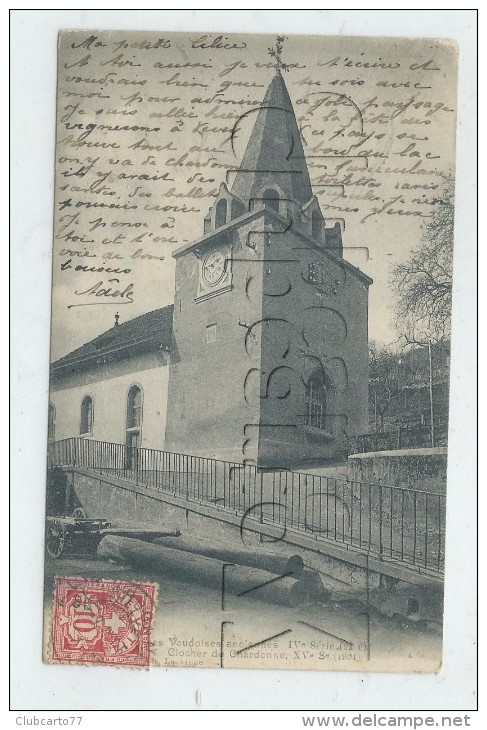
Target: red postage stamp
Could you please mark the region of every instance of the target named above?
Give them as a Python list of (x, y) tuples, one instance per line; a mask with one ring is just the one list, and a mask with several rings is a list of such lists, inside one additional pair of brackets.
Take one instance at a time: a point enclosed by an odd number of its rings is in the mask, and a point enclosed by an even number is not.
[(150, 635), (156, 599), (156, 584), (75, 578), (57, 577), (55, 581), (52, 647), (52, 662), (109, 664), (148, 667), (150, 662)]

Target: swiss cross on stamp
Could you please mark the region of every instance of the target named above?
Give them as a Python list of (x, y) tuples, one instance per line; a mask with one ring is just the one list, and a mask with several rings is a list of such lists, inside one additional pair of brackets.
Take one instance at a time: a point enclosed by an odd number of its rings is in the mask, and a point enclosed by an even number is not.
[(150, 662), (150, 632), (153, 618), (157, 585), (150, 583), (137, 583), (103, 580), (57, 577), (55, 581), (52, 647), (52, 661), (63, 663), (83, 663), (110, 664), (148, 667)]

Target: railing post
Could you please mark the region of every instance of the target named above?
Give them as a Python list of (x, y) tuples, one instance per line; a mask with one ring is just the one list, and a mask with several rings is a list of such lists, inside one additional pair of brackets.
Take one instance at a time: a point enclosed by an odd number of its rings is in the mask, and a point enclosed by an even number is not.
[(417, 563), (416, 562), (417, 537), (417, 494), (416, 490), (413, 491), (414, 499), (414, 507), (413, 518), (414, 528), (413, 549), (413, 564)]
[(379, 552), (380, 560), (382, 560), (383, 554), (383, 535), (382, 531), (383, 527), (383, 496), (382, 489), (383, 489), (382, 485), (379, 485)]
[(442, 511), (443, 513), (442, 506), (442, 499), (441, 495), (438, 495), (438, 567), (438, 571), (442, 570), (441, 569), (442, 561)]
[(353, 547), (353, 532), (354, 510), (354, 482), (349, 481), (348, 474), (347, 475), (345, 482), (347, 486), (347, 490), (350, 496), (350, 514), (349, 518), (350, 522), (350, 543)]
[(393, 541), (394, 543), (393, 536), (394, 538), (393, 531), (393, 508), (394, 500), (393, 489), (391, 486), (389, 490), (390, 494), (390, 503), (389, 507), (390, 517), (390, 557), (393, 558)]
[[(263, 486), (264, 488), (263, 480), (264, 474), (262, 470), (260, 472), (260, 522), (262, 525), (264, 521), (263, 510), (263, 504), (264, 500), (263, 493)], [(256, 470), (257, 472), (257, 467), (254, 467)]]
[(186, 473), (186, 499), (188, 500), (190, 495), (189, 472), (190, 474), (188, 461), (189, 457), (187, 456), (183, 456), (183, 464), (184, 466), (184, 461), (186, 458), (186, 463), (185, 467)]

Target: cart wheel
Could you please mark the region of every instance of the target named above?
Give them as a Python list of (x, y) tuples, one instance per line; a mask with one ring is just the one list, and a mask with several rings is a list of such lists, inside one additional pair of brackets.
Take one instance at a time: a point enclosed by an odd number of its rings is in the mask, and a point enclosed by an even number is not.
[(60, 520), (53, 520), (48, 522), (46, 530), (46, 550), (50, 557), (55, 558), (59, 558), (62, 554), (64, 550), (66, 541), (66, 534), (65, 527)]
[(72, 513), (72, 517), (74, 518), (81, 519), (86, 519), (87, 516), (85, 510), (81, 507), (76, 507)]

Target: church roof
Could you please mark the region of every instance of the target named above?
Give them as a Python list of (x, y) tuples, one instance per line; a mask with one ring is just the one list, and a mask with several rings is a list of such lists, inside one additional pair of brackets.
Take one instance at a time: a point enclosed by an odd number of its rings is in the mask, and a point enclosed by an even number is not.
[(148, 351), (156, 349), (170, 350), (172, 336), (173, 304), (163, 308), (157, 309), (121, 323), (115, 326), (51, 364), (51, 374), (54, 378), (86, 370), (98, 365), (132, 356), (136, 356)]
[(277, 72), (269, 86), (259, 111), (240, 167), (236, 175), (231, 192), (246, 202), (261, 195), (263, 187), (268, 181), (274, 179), (279, 185), (286, 196), (303, 204), (309, 201), (313, 194), (309, 174), (299, 131), (293, 107), (282, 75)]

